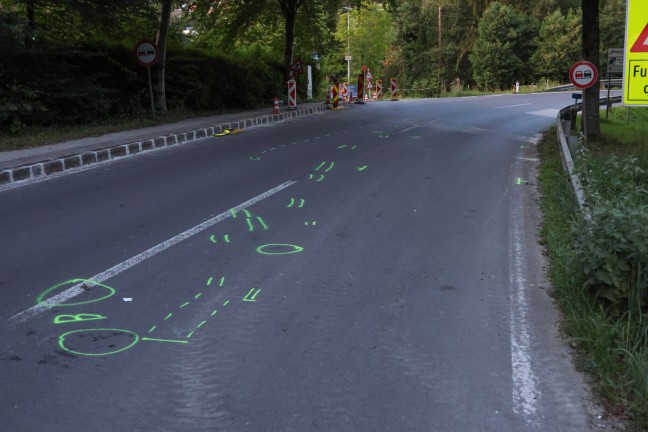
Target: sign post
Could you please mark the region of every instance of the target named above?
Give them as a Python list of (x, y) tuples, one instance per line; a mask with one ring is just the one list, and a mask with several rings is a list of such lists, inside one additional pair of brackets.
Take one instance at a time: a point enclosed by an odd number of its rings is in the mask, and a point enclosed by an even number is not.
[(364, 73), (359, 73), (358, 76), (357, 94), (355, 103), (358, 104), (363, 104), (364, 102), (364, 96), (365, 78)]
[(648, 2), (640, 0), (627, 0), (624, 65), (623, 74), (623, 105), (629, 107), (644, 106), (648, 106)]
[(135, 51), (135, 57), (138, 64), (147, 68), (148, 86), (152, 112), (153, 116), (155, 116), (155, 110), (153, 94), (152, 81), (150, 67), (156, 64), (159, 58), (159, 52), (155, 43), (155, 42), (148, 40), (141, 40), (136, 44)]

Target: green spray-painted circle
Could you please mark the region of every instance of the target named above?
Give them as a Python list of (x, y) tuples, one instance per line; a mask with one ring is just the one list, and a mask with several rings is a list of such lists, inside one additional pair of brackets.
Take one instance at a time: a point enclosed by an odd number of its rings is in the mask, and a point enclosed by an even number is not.
[[(113, 296), (117, 290), (107, 285), (90, 280), (82, 279), (72, 279), (58, 284), (46, 290), (38, 296), (36, 303), (39, 304), (46, 303), (46, 306), (77, 306), (97, 302)], [(65, 285), (75, 285), (85, 283), (101, 287), (107, 290), (109, 292), (103, 296), (94, 299), (71, 303), (49, 303), (44, 299), (52, 292)]]
[(268, 244), (259, 246), (256, 250), (259, 253), (265, 255), (284, 255), (298, 253), (304, 250), (304, 248), (296, 245), (288, 244)]
[[(67, 352), (78, 355), (89, 356), (102, 356), (115, 354), (131, 348), (140, 340), (139, 336), (135, 333), (129, 330), (106, 328), (95, 328), (93, 329), (84, 329), (71, 331), (60, 335), (58, 341), (60, 348)], [(86, 332), (84, 333), (97, 332), (111, 332), (115, 333), (118, 332), (125, 334), (129, 334), (133, 336), (133, 340), (127, 345), (121, 348), (103, 352), (87, 352), (76, 349), (72, 349), (66, 346), (65, 341), (66, 337), (74, 334)], [(97, 336), (89, 334), (86, 336), (96, 338), (90, 341), (93, 342), (97, 342)]]

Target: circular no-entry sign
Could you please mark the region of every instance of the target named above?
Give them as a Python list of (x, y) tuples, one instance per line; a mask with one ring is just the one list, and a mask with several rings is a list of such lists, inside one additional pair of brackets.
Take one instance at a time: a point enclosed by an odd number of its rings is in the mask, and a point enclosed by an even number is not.
[(569, 74), (571, 83), (576, 87), (581, 89), (585, 89), (591, 87), (597, 81), (598, 77), (598, 73), (597, 69), (593, 63), (586, 61), (579, 61), (572, 66)]
[(136, 43), (135, 53), (136, 61), (142, 66), (149, 67), (154, 65), (158, 61), (159, 53), (156, 45), (153, 41), (147, 40), (143, 40)]

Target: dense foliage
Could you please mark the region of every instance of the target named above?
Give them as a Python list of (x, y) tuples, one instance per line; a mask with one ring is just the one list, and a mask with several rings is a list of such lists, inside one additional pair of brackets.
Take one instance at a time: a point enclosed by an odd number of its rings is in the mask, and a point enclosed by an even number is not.
[[(547, 79), (565, 82), (570, 65), (581, 58), (581, 0), (543, 0), (524, 2), (509, 0), (262, 0), (196, 0), (184, 2), (174, 1), (169, 32), (166, 80), (168, 108), (180, 107), (199, 110), (250, 106), (285, 92), (286, 63), (301, 58), (304, 67), (311, 65), (314, 73), (314, 95), (320, 98), (330, 80), (356, 76), (364, 64), (379, 78), (398, 77), (401, 89), (416, 88), (419, 95), (435, 96), (449, 89), (452, 84), (490, 89), (505, 89), (517, 82), (528, 85)], [(137, 39), (156, 39), (163, 0), (0, 0), (0, 51), (3, 59), (0, 72), (0, 131), (19, 131), (29, 125), (72, 124), (104, 116), (129, 115), (147, 110), (145, 70), (135, 64), (131, 51)], [(625, 0), (600, 0), (601, 56), (604, 60), (607, 48), (623, 46)], [(307, 84), (305, 76), (297, 76), (299, 93), (304, 98)], [(294, 7), (294, 28), (290, 28), (287, 5)]]

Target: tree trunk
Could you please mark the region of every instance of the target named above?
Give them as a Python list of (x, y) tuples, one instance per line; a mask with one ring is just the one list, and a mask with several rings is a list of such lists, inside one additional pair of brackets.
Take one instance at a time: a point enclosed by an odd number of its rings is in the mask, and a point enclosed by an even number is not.
[(159, 55), (158, 63), (155, 65), (154, 69), (156, 73), (156, 80), (154, 88), (154, 97), (156, 109), (161, 112), (166, 112), (167, 110), (166, 100), (165, 79), (166, 47), (170, 23), (170, 19), (172, 4), (171, 0), (162, 0), (161, 16), (160, 23), (157, 35), (156, 43)]
[(27, 21), (29, 26), (32, 30), (35, 29), (36, 25), (35, 18), (35, 0), (26, 0), (25, 4), (26, 8)]
[(281, 8), (281, 10), (285, 20), (285, 38), (284, 61), (284, 77), (286, 82), (290, 76), (290, 67), (293, 63), (294, 37), (297, 15), (297, 10), (302, 4), (304, 0), (277, 0)]
[[(583, 38), (583, 52), (586, 60), (594, 64), (599, 71), (600, 69), (600, 63), (599, 46), (600, 42), (599, 29), (599, 0), (582, 0)], [(596, 139), (600, 132), (600, 108), (599, 104), (600, 90), (600, 85), (598, 80), (593, 86), (584, 90), (583, 113), (583, 124), (585, 128), (584, 132), (587, 139)]]

